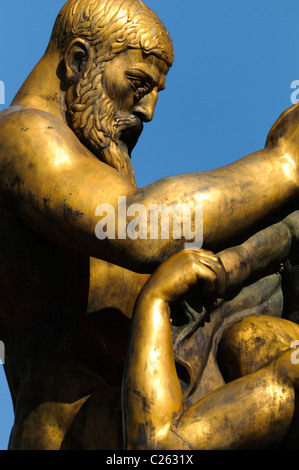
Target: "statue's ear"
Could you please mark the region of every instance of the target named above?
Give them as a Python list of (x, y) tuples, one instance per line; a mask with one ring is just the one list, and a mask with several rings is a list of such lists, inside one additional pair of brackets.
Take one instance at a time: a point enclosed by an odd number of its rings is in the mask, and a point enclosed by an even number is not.
[(65, 52), (64, 61), (65, 59), (66, 72), (68, 80), (72, 81), (77, 76), (83, 74), (86, 67), (86, 62), (90, 59), (91, 53), (91, 49), (88, 42), (85, 40), (80, 38), (76, 38), (71, 41)]

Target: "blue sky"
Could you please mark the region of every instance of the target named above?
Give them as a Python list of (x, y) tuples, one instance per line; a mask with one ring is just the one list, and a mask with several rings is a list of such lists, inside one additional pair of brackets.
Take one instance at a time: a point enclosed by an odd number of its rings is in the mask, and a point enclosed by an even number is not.
[[(154, 121), (146, 125), (144, 132), (133, 154), (133, 160), (138, 185), (142, 187), (165, 176), (197, 171), (205, 171), (228, 164), (263, 147), (269, 130), (280, 114), (291, 105), (291, 83), (299, 78), (298, 28), (299, 12), (298, 0), (190, 0), (148, 0), (144, 2), (153, 9), (165, 23), (174, 41), (176, 61), (168, 76), (166, 90), (160, 96)], [(0, 106), (0, 110), (8, 106), (18, 89), (45, 51), (53, 24), (65, 0), (15, 0), (11, 2), (0, 0), (0, 32), (1, 48), (0, 79), (5, 85), (5, 104)], [(2, 366), (0, 366), (0, 449), (6, 449), (13, 418), (12, 408)]]

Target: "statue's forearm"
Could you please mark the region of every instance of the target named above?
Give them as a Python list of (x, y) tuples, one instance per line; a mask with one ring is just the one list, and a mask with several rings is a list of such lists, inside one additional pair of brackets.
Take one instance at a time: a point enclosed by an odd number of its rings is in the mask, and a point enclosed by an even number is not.
[(143, 294), (137, 302), (133, 316), (132, 331), (128, 352), (123, 384), (123, 393), (124, 433), (127, 449), (139, 449), (144, 432), (148, 440), (155, 449), (159, 439), (163, 440), (164, 435), (168, 434), (169, 427), (173, 420), (182, 410), (182, 395), (175, 367), (170, 320), (168, 310), (168, 303), (164, 300), (156, 299), (151, 295), (150, 288), (145, 286)]
[(138, 196), (139, 201), (148, 207), (152, 203), (160, 203), (165, 201), (169, 204), (186, 204), (194, 202), (203, 205), (203, 248), (213, 249), (216, 247), (221, 249), (227, 246), (231, 238), (240, 235), (244, 236), (248, 230), (293, 200), (298, 195), (298, 174), (296, 164), (290, 154), (286, 154), (282, 149), (267, 148), (222, 168), (208, 172), (189, 174), (165, 178), (147, 187)]
[(299, 211), (295, 211), (283, 220), (264, 229), (255, 234), (240, 245), (228, 248), (216, 254), (220, 257), (227, 274), (226, 279), (226, 289), (229, 290), (239, 287), (247, 283), (250, 278), (254, 278), (267, 272), (277, 272), (283, 269), (283, 263), (289, 256), (293, 240), (298, 240), (299, 216)]

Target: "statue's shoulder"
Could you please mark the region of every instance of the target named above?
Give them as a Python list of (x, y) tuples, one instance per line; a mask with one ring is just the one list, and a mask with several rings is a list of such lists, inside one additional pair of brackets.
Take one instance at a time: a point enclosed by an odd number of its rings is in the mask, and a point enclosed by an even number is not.
[(293, 139), (296, 132), (298, 133), (298, 140), (299, 138), (299, 102), (284, 111), (279, 117), (274, 124), (271, 129), (267, 137), (266, 146), (276, 145), (280, 139), (288, 139), (288, 137), (292, 135)]
[(62, 124), (64, 123), (51, 114), (39, 109), (27, 108), (21, 106), (15, 105), (7, 108), (0, 112), (0, 132), (4, 125), (11, 124), (16, 125), (28, 123), (36, 125), (41, 124), (41, 126), (48, 122), (58, 122)]
[(73, 140), (79, 142), (75, 135), (71, 130), (64, 122), (53, 115), (42, 110), (25, 108), (18, 106), (12, 106), (0, 112), (0, 148), (4, 149), (8, 146), (17, 150), (23, 146), (25, 142), (33, 149), (37, 144), (39, 147), (49, 145), (50, 140), (52, 143), (58, 138), (62, 145)]

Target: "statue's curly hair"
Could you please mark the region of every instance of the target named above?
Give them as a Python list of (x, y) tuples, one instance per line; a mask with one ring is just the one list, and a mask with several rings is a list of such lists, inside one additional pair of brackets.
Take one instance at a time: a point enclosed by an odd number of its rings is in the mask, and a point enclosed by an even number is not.
[(55, 44), (63, 53), (74, 38), (85, 38), (101, 55), (101, 60), (106, 61), (112, 59), (115, 55), (130, 48), (141, 48), (144, 52), (153, 54), (167, 62), (170, 67), (174, 59), (173, 44), (167, 29), (155, 13), (140, 0), (68, 0), (61, 10), (56, 20), (52, 34), (50, 44)]

